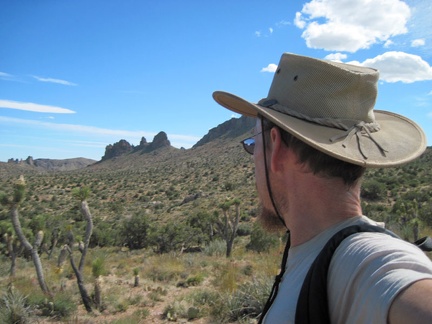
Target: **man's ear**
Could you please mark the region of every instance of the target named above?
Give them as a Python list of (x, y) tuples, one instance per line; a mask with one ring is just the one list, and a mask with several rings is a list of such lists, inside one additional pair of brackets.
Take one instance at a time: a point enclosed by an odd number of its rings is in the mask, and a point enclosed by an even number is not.
[(284, 163), (284, 159), (286, 152), (287, 148), (284, 144), (282, 138), (281, 130), (277, 127), (273, 127), (270, 131), (271, 152), (270, 161), (270, 167), (273, 172), (281, 172), (283, 169)]

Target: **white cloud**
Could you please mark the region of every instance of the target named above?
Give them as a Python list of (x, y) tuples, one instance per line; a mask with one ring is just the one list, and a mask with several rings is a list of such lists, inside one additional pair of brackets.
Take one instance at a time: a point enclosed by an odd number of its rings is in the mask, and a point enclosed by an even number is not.
[(326, 60), (341, 62), (345, 59), (347, 58), (347, 56), (346, 54), (338, 53), (334, 53), (326, 56), (325, 57)]
[(21, 110), (36, 112), (45, 113), (57, 113), (64, 114), (75, 113), (75, 111), (69, 109), (53, 106), (43, 105), (32, 103), (24, 102), (20, 102), (8, 100), (1, 100), (0, 98), (0, 108), (5, 108)]
[(395, 43), (391, 40), (387, 40), (387, 42), (386, 40), (383, 46), (384, 48), (388, 48)]
[(258, 37), (269, 37), (273, 34), (274, 30), (271, 26), (270, 28), (269, 26), (268, 31), (263, 32), (259, 31), (255, 31), (255, 36)]
[(367, 66), (375, 68), (380, 71), (380, 80), (388, 82), (395, 82), (412, 83), (417, 81), (432, 80), (432, 67), (419, 56), (402, 52), (390, 51), (371, 59), (368, 59), (361, 63), (362, 66)]
[(302, 12), (296, 12), (295, 18), (294, 21), (294, 25), (301, 29), (304, 29), (306, 25), (306, 22), (303, 17), (301, 13)]
[(276, 24), (277, 27), (281, 27), (292, 24), (288, 21), (283, 20), (277, 23)]
[(295, 18), (294, 22), (297, 27), (301, 29), (305, 29), (302, 36), (306, 41), (307, 47), (336, 51), (340, 51), (355, 52), (360, 49), (367, 49), (372, 45), (379, 42), (385, 42), (393, 36), (403, 34), (407, 32), (406, 24), (409, 19), (411, 14), (410, 9), (405, 3), (399, 0), (382, 0), (378, 1), (362, 0), (350, 1), (352, 0), (312, 0), (304, 5), (301, 12), (297, 12)]
[(15, 78), (14, 76), (8, 73), (2, 72), (0, 72), (0, 79), (8, 81), (14, 80)]
[(416, 39), (412, 41), (411, 44), (412, 47), (417, 47), (424, 46), (425, 44), (425, 39)]
[(262, 68), (260, 72), (269, 72), (274, 73), (276, 71), (277, 67), (277, 65), (275, 64), (270, 64), (266, 67)]
[(45, 78), (37, 76), (34, 76), (32, 77), (41, 82), (43, 82), (54, 83), (63, 85), (72, 86), (76, 86), (76, 84), (71, 82), (59, 79), (51, 78)]
[[(0, 116), (0, 123), (24, 125), (30, 127), (35, 127), (50, 130), (61, 132), (62, 134), (66, 132), (75, 133), (81, 136), (86, 135), (101, 136), (115, 138), (114, 140), (119, 140), (123, 138), (128, 138), (129, 140), (138, 142), (143, 136), (151, 140), (157, 134), (153, 132), (120, 130), (103, 128), (90, 126), (71, 124), (59, 124), (34, 120), (22, 119)], [(198, 141), (201, 137), (187, 135), (171, 134), (167, 134), (168, 138), (173, 146), (178, 147), (184, 147), (189, 148)]]

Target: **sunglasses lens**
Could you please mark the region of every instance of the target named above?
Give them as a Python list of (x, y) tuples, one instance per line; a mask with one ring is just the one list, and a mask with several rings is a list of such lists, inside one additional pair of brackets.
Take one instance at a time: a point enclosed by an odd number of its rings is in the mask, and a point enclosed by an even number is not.
[(248, 138), (242, 142), (243, 144), (244, 149), (250, 154), (253, 154), (254, 152), (255, 141), (254, 138)]

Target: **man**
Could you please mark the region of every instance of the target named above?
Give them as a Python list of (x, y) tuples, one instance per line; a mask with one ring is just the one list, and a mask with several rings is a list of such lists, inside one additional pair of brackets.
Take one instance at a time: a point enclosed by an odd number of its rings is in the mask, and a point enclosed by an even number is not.
[[(243, 142), (245, 148), (254, 157), (257, 188), (263, 211), (260, 219), (267, 228), (282, 226), (290, 231), (290, 243), (285, 270), (280, 282), (276, 284), (276, 296), (263, 316), (264, 323), (294, 323), (299, 293), (311, 264), (329, 239), (342, 229), (352, 225), (375, 222), (362, 215), (360, 199), (360, 181), (366, 167), (388, 167), (400, 165), (416, 158), (424, 152), (426, 145), (425, 135), (419, 126), (406, 118), (390, 112), (373, 110), (376, 99), (379, 73), (374, 69), (326, 61), (290, 54), (283, 54), (275, 74), (268, 96), (256, 105), (227, 92), (217, 91), (212, 95), (218, 103), (234, 112), (258, 118), (253, 136)], [(384, 233), (367, 233), (355, 233), (343, 240), (332, 257), (327, 279), (329, 316), (332, 323), (432, 323), (432, 263), (425, 254), (412, 244)]]

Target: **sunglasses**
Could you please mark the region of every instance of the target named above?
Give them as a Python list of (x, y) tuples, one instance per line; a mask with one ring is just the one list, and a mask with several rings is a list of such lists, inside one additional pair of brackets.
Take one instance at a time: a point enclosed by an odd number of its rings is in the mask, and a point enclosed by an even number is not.
[(260, 132), (255, 134), (241, 141), (242, 145), (246, 152), (252, 155), (254, 154), (255, 142), (255, 136), (259, 135), (263, 132), (262, 131)]

